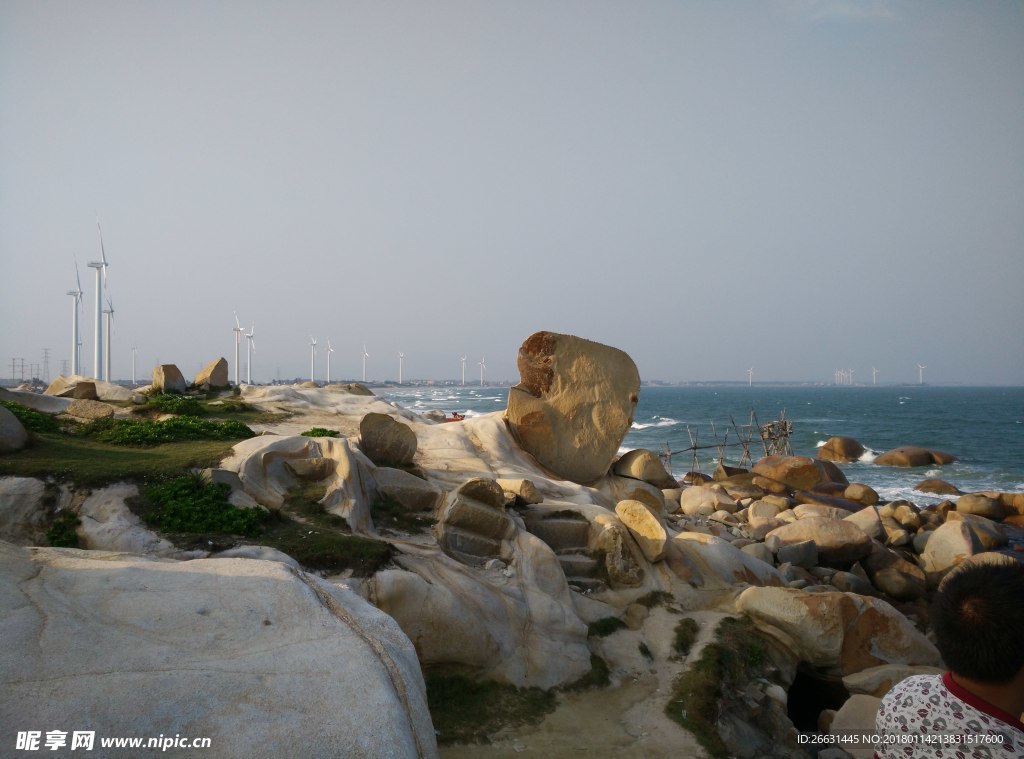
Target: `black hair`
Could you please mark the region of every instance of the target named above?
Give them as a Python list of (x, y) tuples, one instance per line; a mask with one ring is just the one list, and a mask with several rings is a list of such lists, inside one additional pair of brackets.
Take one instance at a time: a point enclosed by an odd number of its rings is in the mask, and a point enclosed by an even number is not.
[(945, 663), (954, 673), (982, 682), (1001, 684), (1011, 681), (1024, 667), (1024, 564), (1010, 558), (1006, 563), (972, 563), (955, 569), (942, 582), (931, 606), (931, 619), (939, 650)]

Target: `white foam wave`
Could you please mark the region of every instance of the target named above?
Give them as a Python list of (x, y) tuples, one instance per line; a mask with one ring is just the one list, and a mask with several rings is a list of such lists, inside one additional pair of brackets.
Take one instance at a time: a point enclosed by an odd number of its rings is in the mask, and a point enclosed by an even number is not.
[(656, 416), (652, 417), (655, 421), (648, 423), (633, 422), (631, 429), (641, 430), (646, 429), (672, 426), (680, 423), (679, 420), (667, 417), (661, 417)]
[(864, 453), (859, 457), (858, 461), (865, 463), (873, 463), (879, 454), (878, 452), (866, 447)]

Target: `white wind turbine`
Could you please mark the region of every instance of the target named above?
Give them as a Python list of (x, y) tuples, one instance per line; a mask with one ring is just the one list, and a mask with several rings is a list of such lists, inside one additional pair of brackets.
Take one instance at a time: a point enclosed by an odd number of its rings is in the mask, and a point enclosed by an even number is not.
[(748, 386), (752, 386), (752, 379), (754, 370), (753, 367), (752, 367), (747, 370), (748, 376)]
[(132, 387), (134, 388), (136, 385), (136, 359), (137, 347), (133, 346), (131, 349), (132, 353)]
[(366, 381), (366, 360), (369, 356), (366, 350), (366, 346), (364, 342), (363, 348), (362, 359), (362, 380), (364, 384)]
[(103, 287), (106, 283), (106, 270), (109, 265), (105, 257), (105, 252), (100, 224), (97, 218), (101, 251), (101, 261), (92, 261), (87, 264), (90, 268), (96, 269), (95, 331), (94, 360), (94, 378), (100, 380), (105, 379), (102, 375), (103, 339), (102, 331), (103, 323), (102, 309), (103, 295)]
[(326, 384), (330, 385), (331, 369), (331, 356), (330, 354), (334, 352), (334, 350), (329, 339), (328, 340), (327, 373)]
[(485, 357), (483, 357), (479, 363), (480, 371), (480, 386), (483, 387), (484, 385), (484, 371), (486, 367), (485, 361)]
[(77, 290), (67, 291), (67, 295), (73, 296), (72, 343), (71, 370), (72, 375), (80, 375), (80, 349), (79, 326), (79, 314), (83, 293), (81, 286), (77, 262), (76, 260), (76, 272)]
[(251, 371), (252, 355), (255, 351), (254, 338), (254, 323), (253, 323), (249, 332), (244, 334), (247, 340), (247, 361), (246, 365), (247, 369), (246, 374), (246, 380), (247, 384), (251, 384)]
[(919, 372), (919, 384), (923, 385), (923, 370), (928, 367), (925, 365), (917, 364)]
[(462, 373), (462, 385), (465, 386), (465, 376), (467, 356), (465, 355), (461, 357)]
[(315, 383), (315, 362), (316, 348), (317, 342), (315, 338), (311, 336), (310, 338), (311, 356), (311, 374), (310, 381)]
[(243, 328), (241, 328), (237, 313), (235, 311), (234, 315), (236, 323), (236, 327), (232, 329), (235, 334), (234, 372), (234, 383), (237, 388), (239, 382), (239, 361), (240, 340), (241, 336), (244, 332)]
[(877, 376), (878, 372), (877, 368), (873, 367), (872, 368), (872, 384), (875, 385), (877, 384)]
[(107, 308), (102, 312), (106, 314), (105, 335), (104, 381), (110, 382), (111, 374), (111, 343), (112, 323), (114, 311), (111, 300), (108, 295), (107, 300)]
[(404, 352), (398, 352), (399, 362), (399, 367), (398, 384), (400, 385), (402, 384), (403, 376)]

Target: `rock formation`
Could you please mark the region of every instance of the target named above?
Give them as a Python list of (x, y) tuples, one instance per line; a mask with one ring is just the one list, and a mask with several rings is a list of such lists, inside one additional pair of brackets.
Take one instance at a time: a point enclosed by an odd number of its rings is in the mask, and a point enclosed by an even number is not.
[(0, 406), (0, 453), (14, 452), (22, 449), (28, 443), (28, 434), (18, 418), (8, 409)]
[(179, 393), (185, 393), (187, 389), (187, 385), (182, 374), (176, 365), (170, 364), (162, 364), (154, 368), (153, 373), (152, 392)]
[(541, 465), (563, 478), (578, 483), (591, 483), (607, 473), (631, 424), (639, 393), (639, 374), (633, 361), (623, 351), (577, 337), (547, 332), (538, 332), (530, 336), (521, 346), (518, 357), (521, 382), (510, 390), (506, 419), (515, 438)]
[(193, 384), (198, 387), (205, 389), (219, 389), (229, 387), (228, 363), (226, 359), (221, 357), (204, 367), (200, 372), (196, 374)]

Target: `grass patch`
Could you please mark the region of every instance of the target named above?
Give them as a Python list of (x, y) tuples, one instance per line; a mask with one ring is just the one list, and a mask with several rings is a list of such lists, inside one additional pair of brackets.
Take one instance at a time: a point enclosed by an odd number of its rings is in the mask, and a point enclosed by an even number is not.
[(79, 548), (80, 544), (76, 530), (81, 521), (79, 516), (71, 512), (62, 512), (55, 520), (47, 533), (47, 540), (49, 545), (55, 547), (62, 547)]
[(538, 723), (557, 706), (555, 693), (537, 688), (518, 688), (489, 681), (478, 681), (462, 675), (427, 669), (424, 673), (429, 708), (439, 744), (443, 745), (459, 743), (487, 743), (488, 735), (502, 728)]
[(705, 647), (699, 660), (687, 671), (681, 674), (674, 682), (670, 699), (665, 708), (666, 715), (692, 733), (712, 757), (728, 757), (728, 752), (717, 731), (717, 725), (723, 697), (741, 690), (748, 681), (762, 675), (765, 659), (765, 644), (749, 619), (724, 618), (716, 631), (716, 640)]
[(626, 623), (620, 617), (608, 616), (595, 621), (588, 625), (588, 637), (607, 637), (618, 630), (627, 627)]
[[(357, 535), (342, 533), (336, 528), (310, 526), (296, 521), (282, 514), (272, 514), (260, 539), (261, 544), (276, 548), (289, 555), (305, 568), (335, 573), (350, 570), (357, 576), (369, 576), (390, 563), (394, 554), (394, 548), (388, 543)], [(344, 520), (333, 515), (325, 515), (338, 520), (344, 525)]]
[(60, 424), (51, 416), (17, 403), (8, 401), (0, 401), (1, 406), (11, 411), (27, 431), (37, 433), (48, 433), (55, 434), (60, 432)]
[(108, 444), (86, 438), (63, 435), (39, 434), (30, 448), (0, 456), (0, 476), (19, 476), (43, 479), (52, 477), (60, 481), (70, 481), (87, 486), (97, 486), (119, 481), (153, 482), (180, 475), (191, 468), (201, 468), (214, 466), (231, 452), (233, 441), (194, 441), (171, 443), (144, 448), (135, 448)]
[(109, 418), (95, 420), (78, 428), (76, 435), (115, 445), (149, 446), (175, 442), (205, 440), (240, 440), (254, 437), (256, 433), (240, 422), (232, 420), (220, 422), (189, 416), (177, 416), (157, 421)]
[(673, 645), (673, 649), (679, 656), (687, 656), (690, 652), (699, 632), (699, 624), (693, 619), (688, 617), (682, 619), (676, 626), (674, 632)]
[(173, 393), (160, 393), (150, 396), (147, 403), (142, 409), (166, 413), (198, 417), (206, 414), (206, 408), (196, 399), (189, 396)]
[(144, 497), (153, 506), (142, 516), (148, 524), (165, 532), (194, 533), (213, 533), (250, 536), (261, 535), (268, 514), (261, 509), (251, 508), (241, 509), (229, 503), (230, 486), (224, 483), (205, 483), (196, 475), (187, 475), (164, 483), (148, 486), (144, 491)]
[(313, 437), (337, 437), (341, 434), (337, 431), (319, 427), (315, 427), (301, 433), (302, 436)]

